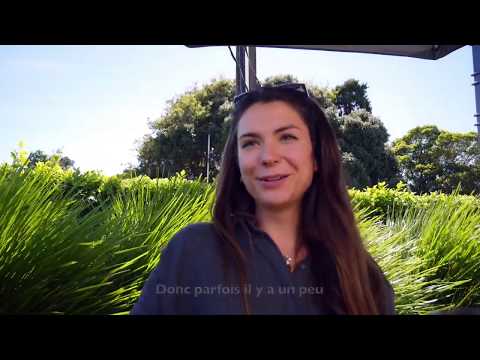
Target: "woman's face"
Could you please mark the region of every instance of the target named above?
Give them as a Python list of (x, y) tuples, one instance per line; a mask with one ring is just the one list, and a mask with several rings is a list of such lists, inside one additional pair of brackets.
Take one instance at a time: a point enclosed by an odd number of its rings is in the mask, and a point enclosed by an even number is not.
[(237, 139), (238, 160), (242, 180), (248, 192), (254, 199), (257, 207), (272, 209), (299, 207), (304, 194), (311, 184), (314, 172), (318, 169), (314, 159), (313, 150), (308, 128), (299, 113), (287, 103), (280, 101), (265, 103), (257, 103), (248, 108), (241, 117), (238, 124)]

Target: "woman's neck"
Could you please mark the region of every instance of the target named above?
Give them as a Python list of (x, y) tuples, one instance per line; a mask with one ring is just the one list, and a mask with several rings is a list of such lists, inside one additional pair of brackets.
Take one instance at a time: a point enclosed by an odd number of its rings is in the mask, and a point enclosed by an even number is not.
[(257, 206), (256, 214), (256, 218), (258, 222), (259, 228), (266, 232), (270, 236), (284, 256), (295, 257), (302, 244), (299, 236), (298, 229), (300, 214), (300, 208), (292, 208), (277, 210), (258, 208)]

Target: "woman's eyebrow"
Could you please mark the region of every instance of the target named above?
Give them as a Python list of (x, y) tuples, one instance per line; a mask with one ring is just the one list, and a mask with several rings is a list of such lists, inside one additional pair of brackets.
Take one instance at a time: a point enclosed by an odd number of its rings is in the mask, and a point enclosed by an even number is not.
[(275, 130), (274, 133), (278, 133), (286, 130), (292, 129), (292, 128), (300, 130), (297, 126), (293, 125), (288, 125), (283, 127), (282, 127)]
[[(293, 125), (288, 125), (279, 128), (274, 131), (275, 134), (280, 132), (294, 128), (299, 130), (299, 128), (297, 126)], [(258, 138), (262, 137), (258, 134), (253, 132), (250, 132), (243, 134), (238, 138), (240, 139), (246, 137), (253, 137)]]

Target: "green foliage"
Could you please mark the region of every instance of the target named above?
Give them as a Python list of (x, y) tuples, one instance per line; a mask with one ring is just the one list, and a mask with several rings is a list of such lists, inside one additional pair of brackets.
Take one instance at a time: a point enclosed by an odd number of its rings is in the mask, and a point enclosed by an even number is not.
[(263, 81), (262, 86), (278, 86), (283, 84), (292, 83), (299, 83), (299, 79), (294, 76), (290, 74), (280, 74), (282, 75), (277, 75), (268, 77)]
[[(19, 170), (12, 165), (3, 164), (0, 168), (0, 297), (8, 300), (0, 303), (0, 313), (49, 314), (127, 314), (137, 299), (145, 280), (161, 259), (162, 250), (175, 233), (190, 223), (210, 220), (210, 209), (215, 193), (213, 186), (200, 180), (188, 180), (185, 171), (169, 179), (151, 179), (145, 176), (127, 179), (109, 178), (93, 172), (82, 174), (41, 163), (32, 170)], [(397, 312), (404, 314), (421, 314), (479, 304), (479, 276), (480, 200), (472, 196), (433, 194), (418, 196), (409, 191), (402, 182), (392, 189), (383, 184), (362, 191), (351, 188), (350, 193), (362, 236), (369, 250), (385, 272), (395, 290)], [(89, 194), (97, 194), (95, 207), (83, 198)], [(67, 180), (75, 191), (64, 191)]]
[[(145, 136), (138, 150), (139, 166), (136, 173), (147, 175), (153, 178), (172, 176), (182, 169), (186, 170), (188, 178), (193, 179), (201, 175), (206, 177), (207, 141), (209, 131), (211, 136), (210, 174), (213, 179), (218, 173), (222, 151), (227, 137), (231, 119), (232, 103), (234, 95), (234, 83), (229, 80), (215, 80), (201, 88), (195, 88), (170, 101), (164, 115), (151, 124), (152, 133)], [(395, 159), (387, 146), (388, 134), (380, 119), (372, 116), (370, 103), (366, 94), (367, 85), (352, 79), (334, 89), (307, 84), (309, 92), (325, 111), (327, 118), (335, 132), (344, 156), (344, 165), (353, 186), (363, 188), (384, 180), (394, 186), (398, 180), (398, 167)], [(301, 82), (295, 77), (288, 74), (273, 76), (265, 79), (262, 85), (275, 86), (286, 83)], [(126, 169), (126, 175), (135, 173), (135, 169)]]
[(344, 165), (347, 172), (352, 179), (351, 183), (354, 187), (363, 188), (373, 185), (381, 181), (388, 181), (392, 187), (398, 181), (397, 176), (398, 168), (395, 159), (386, 145), (389, 136), (386, 129), (380, 119), (362, 109), (353, 112), (346, 116), (339, 118), (339, 143), (344, 155)]
[(86, 199), (90, 197), (97, 198), (99, 194), (100, 190), (104, 183), (105, 178), (100, 172), (96, 171), (87, 171), (83, 173), (77, 170), (78, 171), (70, 172), (63, 178), (63, 185), (65, 192), (74, 192), (76, 198), (82, 199)]
[[(420, 280), (428, 285), (421, 293), (427, 302), (428, 310), (448, 310), (480, 304), (479, 280), (480, 244), (478, 240), (480, 236), (480, 207), (478, 198), (459, 198), (455, 194), (451, 195), (441, 194), (441, 197), (424, 209), (411, 209), (402, 216), (393, 214), (389, 215), (385, 226), (398, 233), (402, 233), (402, 238), (399, 242), (412, 241), (414, 245), (410, 247), (410, 251), (403, 258), (414, 257), (421, 260), (421, 271), (428, 273)], [(432, 308), (431, 304), (439, 307), (436, 309)]]
[(342, 162), (345, 172), (347, 179), (347, 184), (353, 188), (361, 189), (367, 187), (370, 181), (370, 179), (364, 166), (352, 153), (346, 152), (342, 152)]
[(194, 89), (169, 102), (168, 107), (164, 115), (150, 124), (152, 134), (146, 135), (139, 149), (138, 159), (140, 164), (137, 172), (152, 177), (170, 177), (184, 169), (190, 179), (196, 178), (201, 175), (206, 176), (206, 170), (208, 135), (210, 133), (210, 176), (215, 177), (218, 172), (222, 151), (225, 143), (229, 125), (229, 116), (231, 112), (234, 93), (234, 83), (230, 80), (216, 80), (199, 89)]
[(28, 168), (35, 168), (37, 164), (42, 162), (45, 163), (49, 162), (53, 165), (54, 164), (58, 164), (62, 169), (66, 170), (74, 167), (74, 161), (68, 157), (63, 155), (61, 150), (58, 150), (53, 154), (49, 156), (41, 150), (37, 150), (37, 151), (30, 153), (28, 157)]
[(362, 109), (370, 113), (373, 112), (367, 94), (368, 85), (365, 83), (361, 83), (357, 80), (353, 79), (349, 79), (341, 85), (335, 87), (330, 96), (338, 110), (340, 116), (348, 115), (352, 112)]
[[(394, 188), (389, 188), (384, 181), (372, 187), (370, 187), (362, 191), (354, 188), (349, 190), (349, 194), (353, 205), (365, 210), (371, 216), (376, 216), (381, 219), (385, 219), (392, 214), (402, 216), (408, 211), (427, 209), (439, 203), (442, 203), (451, 198), (447, 194), (439, 193), (434, 193), (418, 195), (408, 190), (407, 186), (403, 182), (399, 182)], [(458, 206), (463, 206), (463, 204), (470, 204), (480, 210), (480, 200), (478, 197), (465, 195), (456, 195), (452, 201)]]
[[(311, 83), (306, 83), (310, 96), (314, 97), (323, 109), (328, 109), (334, 107), (334, 92), (326, 87), (320, 87), (316, 85)], [(262, 85), (265, 86), (277, 86), (288, 83), (300, 83), (299, 79), (292, 75), (288, 74), (284, 74), (282, 75), (278, 75), (267, 77), (264, 81)]]
[(48, 155), (41, 150), (37, 150), (37, 151), (30, 153), (28, 157), (29, 162), (28, 165), (30, 168), (34, 168), (35, 167), (37, 163), (41, 162), (45, 163), (48, 159)]
[[(128, 191), (118, 193), (108, 204), (100, 200), (100, 205), (93, 210), (85, 212), (89, 205), (69, 194), (62, 197), (57, 196), (62, 192), (62, 183), (55, 178), (53, 172), (16, 171), (10, 166), (3, 165), (0, 169), (0, 270), (0, 297), (4, 300), (0, 305), (0, 314), (119, 314), (128, 312), (137, 298), (145, 280), (158, 261), (163, 248), (172, 235), (190, 223), (207, 220), (213, 192), (212, 187), (200, 182), (183, 186), (180, 182), (186, 180), (181, 175), (154, 188), (133, 185)], [(109, 186), (118, 186), (117, 179), (104, 182), (104, 191)], [(84, 183), (96, 183), (97, 175), (89, 174)]]
[(418, 193), (425, 193), (435, 191), (450, 193), (460, 186), (460, 192), (464, 194), (480, 193), (480, 147), (477, 143), (476, 134), (472, 132), (466, 133), (453, 133), (441, 130), (434, 126), (421, 126), (411, 130), (403, 137), (395, 141), (392, 148), (393, 154), (397, 157), (402, 177), (412, 190)]
[[(444, 267), (442, 262), (447, 261), (448, 257), (435, 259), (427, 249), (431, 247), (433, 239), (427, 233), (439, 226), (444, 228), (446, 213), (455, 213), (458, 209), (448, 205), (445, 209), (435, 207), (423, 209), (411, 209), (402, 215), (396, 214), (391, 216), (386, 223), (365, 215), (366, 211), (356, 210), (361, 234), (369, 251), (377, 262), (394, 288), (395, 296), (395, 306), (397, 314), (427, 314), (435, 312), (446, 311), (471, 305), (478, 304), (478, 287), (475, 283), (478, 279), (478, 274), (464, 272), (459, 276), (446, 276), (440, 271)], [(478, 230), (470, 222), (465, 232), (471, 236), (478, 235)], [(478, 244), (474, 256), (470, 263), (478, 263), (479, 259)], [(456, 243), (457, 255), (463, 251), (461, 243)], [(445, 246), (437, 241), (438, 249), (446, 250), (449, 245)], [(448, 229), (444, 232), (454, 236), (455, 232)], [(435, 221), (425, 221), (431, 218), (435, 218)], [(464, 250), (462, 256), (468, 256)], [(479, 214), (478, 209), (476, 215), (477, 221)]]
[(11, 166), (16, 170), (22, 171), (26, 166), (27, 168), (29, 162), (28, 157), (28, 152), (29, 151), (25, 150), (25, 145), (23, 141), (20, 141), (18, 144), (19, 149), (15, 150), (10, 153), (12, 161), (12, 162)]

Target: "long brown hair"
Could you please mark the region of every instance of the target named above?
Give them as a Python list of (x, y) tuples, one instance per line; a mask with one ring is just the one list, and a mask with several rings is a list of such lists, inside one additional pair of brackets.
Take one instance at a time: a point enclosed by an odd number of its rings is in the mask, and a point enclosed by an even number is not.
[(247, 313), (251, 312), (248, 297), (243, 290), (247, 280), (246, 265), (246, 257), (235, 237), (235, 214), (244, 213), (255, 215), (255, 202), (240, 180), (237, 147), (237, 133), (239, 120), (245, 111), (255, 103), (281, 101), (288, 104), (299, 113), (308, 127), (318, 168), (314, 175), (311, 185), (304, 195), (302, 202), (301, 222), (299, 226), (300, 234), (309, 248), (312, 264), (312, 271), (318, 283), (324, 286), (324, 293), (317, 296), (319, 302), (332, 312), (342, 314), (379, 314), (384, 305), (384, 297), (381, 293), (383, 279), (380, 270), (365, 248), (356, 225), (343, 174), (340, 152), (334, 132), (321, 108), (315, 100), (292, 90), (288, 91), (273, 87), (263, 87), (243, 97), (235, 107), (229, 135), (223, 153), (220, 172), (217, 178), (216, 199), (212, 211), (213, 224), (221, 240), (225, 270), (228, 262), (233, 264), (239, 277), (242, 302)]

